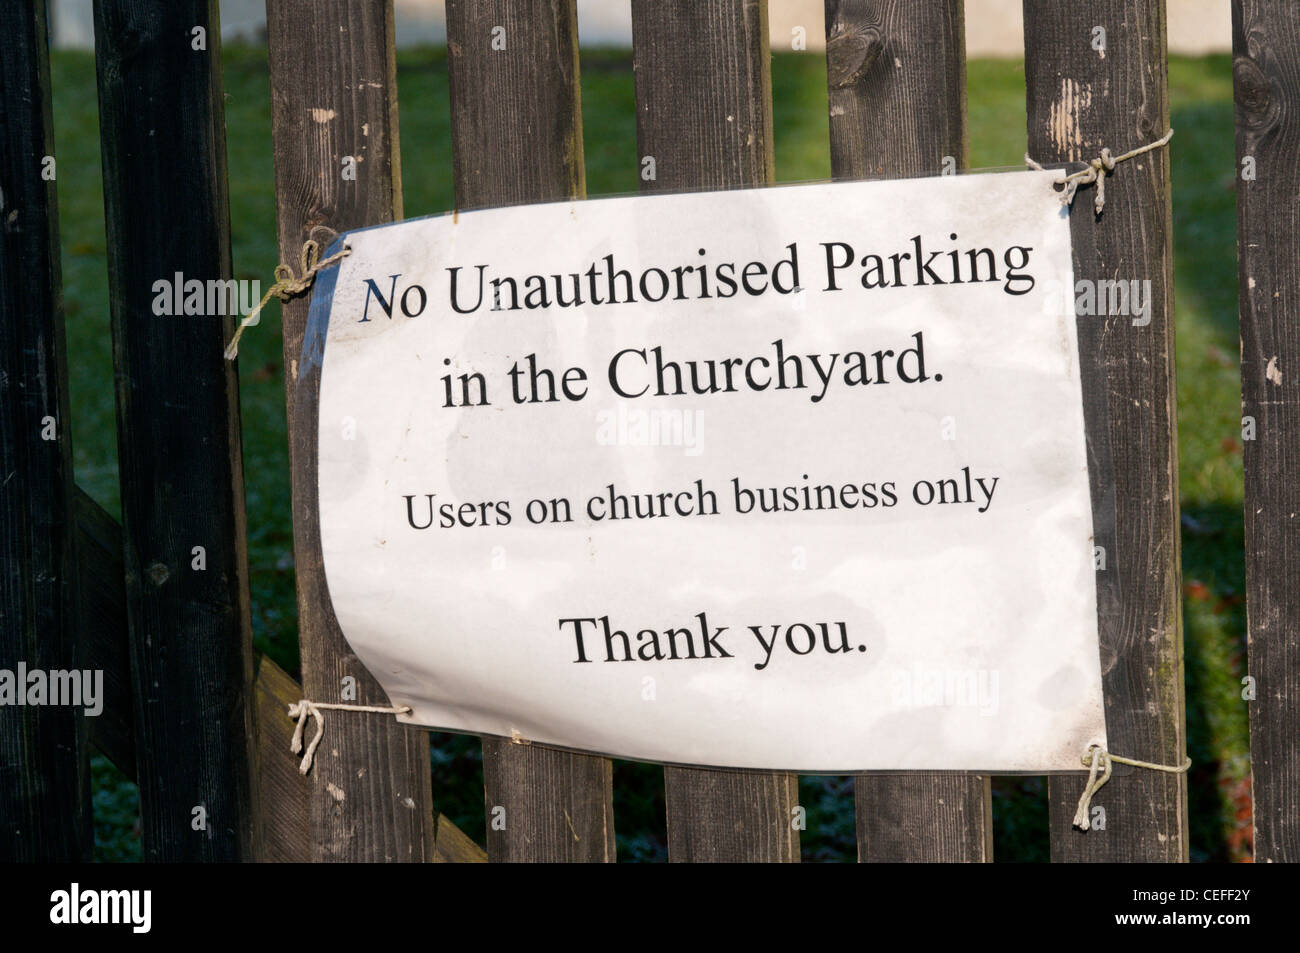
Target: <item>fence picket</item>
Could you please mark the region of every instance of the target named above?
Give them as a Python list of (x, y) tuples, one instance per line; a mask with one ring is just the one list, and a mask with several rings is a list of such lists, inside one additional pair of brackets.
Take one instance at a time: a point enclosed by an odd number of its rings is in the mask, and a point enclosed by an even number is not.
[[(267, 0), (279, 245), (281, 261), (296, 262), (315, 225), (339, 231), (382, 223), (402, 217), (392, 0)], [(391, 717), (366, 715), (333, 718), (310, 775), (312, 859), (335, 861), (432, 861), (434, 836), (428, 733), (402, 726)], [(344, 676), (356, 678), (356, 704), (388, 705), (386, 694), (355, 657), (338, 627), (325, 582), (319, 532), (317, 471), (319, 367), (299, 367), (309, 302), (304, 295), (281, 308), (294, 510), (294, 542), (303, 691), (313, 701), (340, 702)]]
[[(1093, 213), (1093, 187), (1079, 192), (1071, 216), (1075, 281), (1148, 280), (1149, 324), (1125, 314), (1079, 316), (1078, 331), (1096, 544), (1103, 549), (1106, 567), (1096, 574), (1104, 694), (1109, 747), (1118, 755), (1177, 766), (1185, 756), (1177, 455), (1175, 441), (1171, 218), (1168, 150), (1160, 149), (1116, 168), (1102, 215)], [(1087, 162), (1107, 146), (1117, 154), (1162, 137), (1169, 128), (1165, 3), (1161, 0), (1098, 0), (1086, 6), (1026, 2), (1024, 6), (1029, 154), (1042, 163)], [(1083, 779), (1073, 775), (1052, 777), (1049, 784), (1052, 859), (1060, 861), (1185, 861), (1188, 851), (1186, 776), (1115, 765), (1114, 777), (1093, 802), (1104, 812), (1105, 825), (1084, 833), (1071, 827)]]
[(900, 178), (953, 172), (967, 168), (969, 151), (966, 106), (964, 0), (825, 0), (827, 74), (832, 173), (836, 180)]
[[(643, 192), (766, 185), (775, 179), (766, 0), (721, 0), (707, 5), (678, 0), (632, 0), (638, 147)], [(799, 861), (799, 837), (793, 814), (798, 795), (796, 775), (666, 767), (664, 772), (670, 861)]]
[(1236, 112), (1239, 297), (1243, 415), (1253, 421), (1253, 439), (1243, 439), (1245, 462), (1245, 521), (1249, 675), (1256, 683), (1250, 706), (1254, 857), (1257, 862), (1300, 861), (1300, 707), (1300, 642), (1294, 622), (1300, 615), (1300, 538), (1293, 515), (1300, 509), (1300, 490), (1293, 477), (1296, 448), (1300, 440), (1300, 413), (1295, 396), (1296, 376), (1281, 369), (1300, 368), (1300, 337), (1296, 313), (1300, 274), (1295, 255), (1298, 133), (1297, 117), (1300, 107), (1300, 5), (1236, 0), (1233, 5), (1234, 85)]
[[(43, 671), (77, 668), (80, 658), (71, 444), (55, 181), (45, 162), (54, 155), (45, 1), (0, 6), (0, 230), (0, 667), (12, 668), (19, 662)], [(90, 859), (90, 795), (85, 756), (85, 725), (79, 708), (37, 705), (6, 709), (0, 719), (0, 861), (72, 861)]]
[[(837, 180), (907, 177), (959, 171), (969, 164), (966, 114), (963, 0), (827, 0), (825, 5), (832, 175)], [(988, 861), (992, 860), (991, 790), (988, 776), (918, 772), (905, 774), (857, 775), (854, 788), (860, 861)]]
[(254, 788), (251, 782), (251, 636), (237, 376), (222, 355), (232, 316), (156, 314), (154, 283), (231, 278), (219, 25), (214, 0), (180, 0), (163, 5), (139, 0), (100, 0), (95, 6), (95, 35), (117, 397), (120, 473), (135, 709), (136, 747), (145, 859), (164, 861), (241, 860), (255, 856)]
[[(447, 10), (454, 177), (457, 208), (464, 209), (585, 197), (575, 0), (541, 0), (528, 4), (450, 0)], [(615, 854), (611, 761), (607, 759), (484, 737), (483, 752), (488, 853), (492, 861), (614, 861)], [(491, 823), (497, 807), (504, 808), (504, 830)]]

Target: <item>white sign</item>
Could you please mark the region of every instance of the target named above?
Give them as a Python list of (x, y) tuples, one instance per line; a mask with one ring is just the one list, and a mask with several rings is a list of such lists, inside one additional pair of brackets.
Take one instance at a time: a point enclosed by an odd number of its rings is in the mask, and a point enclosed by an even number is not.
[(1069, 225), (1046, 172), (593, 200), (463, 213), (349, 233), (350, 256), (318, 277), (300, 374), (321, 361), (319, 416), (320, 523), (326, 580), (344, 636), (411, 723), (653, 761), (821, 772), (900, 769), (1077, 770), (1087, 745), (1105, 743), (1097, 630), (1092, 526), (1075, 327)]

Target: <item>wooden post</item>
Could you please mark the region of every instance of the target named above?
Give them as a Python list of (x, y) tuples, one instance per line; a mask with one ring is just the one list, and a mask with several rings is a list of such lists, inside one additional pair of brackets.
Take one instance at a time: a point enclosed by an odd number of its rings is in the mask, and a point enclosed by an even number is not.
[[(827, 72), (832, 174), (836, 180), (891, 178), (954, 173), (968, 166), (963, 0), (826, 0)], [(904, 774), (859, 775), (854, 779), (859, 859), (872, 862), (992, 861), (991, 796), (990, 777), (930, 772), (911, 772)]]
[(1233, 4), (1234, 85), (1236, 122), (1239, 297), (1245, 467), (1245, 520), (1249, 675), (1255, 682), (1250, 708), (1254, 857), (1257, 862), (1300, 861), (1300, 626), (1300, 487), (1295, 479), (1294, 460), (1300, 441), (1300, 403), (1296, 391), (1300, 362), (1300, 263), (1296, 257), (1300, 177), (1300, 4), (1238, 0)]
[[(585, 197), (575, 0), (540, 0), (530, 3), (449, 1), (447, 13), (455, 194), (459, 210)], [(611, 762), (606, 759), (485, 737), (483, 755), (489, 855), (492, 861), (613, 861), (615, 857)], [(504, 807), (505, 830), (498, 830), (491, 822), (495, 808)]]
[[(1126, 313), (1078, 317), (1078, 333), (1095, 530), (1106, 564), (1097, 574), (1102, 674), (1109, 747), (1116, 754), (1166, 765), (1179, 765), (1185, 756), (1180, 570), (1180, 533), (1175, 432), (1174, 343), (1169, 152), (1164, 148), (1123, 163), (1109, 179), (1104, 213), (1093, 213), (1094, 186), (1079, 191), (1071, 215), (1075, 281), (1136, 281), (1150, 309), (1144, 317)], [(1047, 4), (1024, 2), (1029, 154), (1044, 164), (1077, 163), (1097, 157), (1105, 146), (1118, 154), (1162, 137), (1169, 127), (1164, 0), (1097, 0), (1088, 4)], [(1092, 803), (1105, 812), (1105, 825), (1084, 833), (1070, 827), (1084, 779), (1070, 774), (1049, 781), (1052, 859), (1060, 861), (1186, 861), (1188, 848), (1186, 776), (1116, 765), (1113, 778)]]
[(95, 30), (118, 417), (119, 457), (136, 716), (136, 745), (145, 859), (158, 861), (245, 860), (254, 857), (254, 802), (251, 781), (251, 642), (237, 377), (221, 354), (234, 318), (212, 312), (206, 293), (200, 313), (175, 313), (176, 283), (231, 278), (219, 29), (215, 0), (175, 0), (166, 5), (126, 0), (97, 0)]
[[(392, 0), (267, 0), (280, 260), (295, 263), (316, 225), (341, 232), (402, 217)], [(328, 720), (326, 737), (311, 772), (312, 857), (321, 861), (431, 861), (434, 838), (428, 732), (403, 726), (389, 715), (342, 713)], [(356, 678), (357, 696), (348, 703), (388, 706), (387, 695), (354, 655), (340, 631), (327, 591), (320, 548), (317, 473), (319, 366), (299, 367), (309, 301), (305, 295), (281, 307), (293, 492), (294, 544), (304, 694), (311, 700), (340, 703), (344, 677)]]
[[(85, 667), (79, 654), (70, 420), (63, 315), (45, 2), (0, 4), (0, 275), (0, 666), (13, 670), (21, 662), (31, 670), (71, 670)], [(0, 861), (88, 861), (91, 847), (90, 796), (85, 757), (83, 709), (66, 705), (6, 707), (0, 717)]]
[[(766, 0), (723, 0), (700, 4), (687, 0), (632, 0), (638, 145), (642, 191), (664, 192), (766, 185), (775, 180)], [(665, 786), (670, 861), (799, 861), (799, 838), (793, 824), (798, 792), (796, 775), (666, 767)]]

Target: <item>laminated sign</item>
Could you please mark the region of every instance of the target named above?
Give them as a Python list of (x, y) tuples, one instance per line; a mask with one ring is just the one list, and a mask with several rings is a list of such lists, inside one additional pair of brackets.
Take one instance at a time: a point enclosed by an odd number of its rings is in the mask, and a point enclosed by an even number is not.
[(468, 212), (360, 230), (341, 236), (351, 253), (317, 278), (299, 378), (319, 371), (319, 518), (326, 582), (343, 634), (409, 723), (651, 761), (812, 772), (907, 769), (1075, 771), (1087, 746), (1104, 743), (1092, 521), (1074, 310), (1069, 223), (1049, 171), (607, 199)]

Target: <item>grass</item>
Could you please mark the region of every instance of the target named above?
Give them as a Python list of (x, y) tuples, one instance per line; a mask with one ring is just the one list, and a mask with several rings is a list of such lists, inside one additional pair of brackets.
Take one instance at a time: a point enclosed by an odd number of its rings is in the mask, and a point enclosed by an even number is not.
[[(1231, 62), (1224, 56), (1172, 60), (1173, 164), (1179, 440), (1189, 750), (1196, 763), (1189, 781), (1192, 859), (1214, 861), (1249, 859), (1249, 776), (1246, 707), (1239, 694), (1244, 665), (1242, 482), (1236, 291)], [(115, 425), (94, 71), (90, 54), (55, 52), (53, 62), (63, 268), (77, 481), (114, 514), (118, 513)], [(254, 632), (256, 645), (292, 672), (298, 667), (288, 470), (278, 305), (241, 343), (240, 373)], [(233, 46), (224, 53), (232, 236), (236, 277), (269, 281), (276, 255), (269, 99), (265, 49)], [(405, 215), (445, 212), (453, 206), (446, 64), (441, 50), (411, 50), (399, 55)], [(582, 90), (588, 193), (594, 195), (635, 192), (638, 186), (632, 65), (626, 52), (584, 53)], [(778, 179), (803, 181), (829, 178), (824, 61), (819, 56), (775, 55), (773, 89)], [(1024, 76), (1019, 62), (975, 61), (969, 67), (971, 163), (974, 168), (1015, 166), (1024, 151)], [(662, 860), (666, 854), (661, 772), (652, 766), (618, 762), (614, 768), (619, 855), (626, 860)], [(1038, 861), (1047, 859), (1046, 786), (1041, 778), (999, 778), (994, 787), (995, 855), (1001, 861)], [(481, 842), (484, 835), (481, 761), (474, 739), (433, 736), (436, 806)], [(855, 852), (851, 782), (845, 778), (801, 778), (801, 802), (809, 811), (802, 849), (809, 860), (852, 860)], [(107, 762), (94, 760), (97, 859), (139, 859), (134, 787)]]

